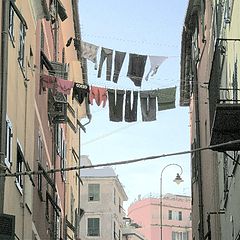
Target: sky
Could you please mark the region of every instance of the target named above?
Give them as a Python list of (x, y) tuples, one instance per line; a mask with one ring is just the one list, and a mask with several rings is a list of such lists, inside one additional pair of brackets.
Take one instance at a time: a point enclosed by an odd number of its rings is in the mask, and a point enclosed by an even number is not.
[[(89, 105), (92, 116), (92, 122), (86, 126), (86, 133), (82, 133), (81, 155), (88, 155), (93, 164), (106, 163), (127, 160), (190, 150), (189, 108), (179, 106), (180, 66), (181, 36), (188, 0), (173, 0), (169, 1), (161, 0), (123, 0), (119, 1), (103, 0), (80, 0), (79, 5), (82, 40), (99, 46), (98, 59), (99, 64), (101, 47), (109, 48), (127, 53), (117, 84), (106, 80), (105, 62), (103, 66), (101, 78), (97, 78), (97, 72), (94, 68), (94, 64), (88, 61), (88, 77), (89, 85), (116, 89), (133, 90), (153, 90), (158, 88), (177, 87), (176, 108), (174, 109), (157, 112), (157, 121), (143, 122), (141, 118), (140, 103), (138, 107), (138, 121), (134, 123), (118, 122), (110, 122), (108, 103), (105, 108), (95, 105)], [(124, 203), (125, 209), (141, 195), (141, 197), (154, 196), (160, 196), (160, 175), (163, 168), (169, 164), (180, 164), (183, 170), (182, 178), (185, 181), (178, 186), (172, 181), (180, 170), (177, 166), (169, 166), (164, 170), (162, 180), (163, 184), (162, 193), (168, 193), (186, 195), (191, 195), (190, 174), (190, 154), (157, 159), (113, 167), (121, 182), (128, 197), (128, 201)], [(159, 67), (157, 74), (147, 81), (143, 80), (141, 88), (136, 87), (127, 76), (128, 58), (128, 53), (133, 53), (145, 55), (166, 56), (167, 60)], [(144, 77), (149, 70), (150, 66), (149, 60), (147, 60)], [(82, 120), (83, 125), (87, 121)]]

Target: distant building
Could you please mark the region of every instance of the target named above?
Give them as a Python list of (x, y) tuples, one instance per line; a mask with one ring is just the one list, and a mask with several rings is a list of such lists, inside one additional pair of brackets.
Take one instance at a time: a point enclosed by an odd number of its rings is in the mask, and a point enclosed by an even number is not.
[[(81, 207), (84, 211), (84, 214), (80, 222), (80, 237), (83, 239), (87, 239), (118, 240), (122, 240), (122, 231), (124, 224), (123, 218), (125, 214), (123, 207), (123, 201), (127, 201), (127, 196), (114, 170), (110, 167), (94, 169), (96, 168), (83, 169), (80, 174), (83, 185), (81, 186), (80, 195)], [(82, 160), (82, 165), (89, 165), (89, 160), (84, 156)]]
[[(187, 196), (167, 194), (163, 196), (162, 203), (163, 210), (162, 215), (163, 218), (162, 227), (163, 240), (192, 240), (191, 219), (191, 197)], [(160, 198), (154, 198), (150, 197), (148, 198), (140, 199), (129, 206), (128, 211), (128, 217), (132, 219), (136, 223), (142, 227), (140, 228), (136, 229), (139, 233), (143, 235), (146, 239), (151, 240), (160, 240)]]

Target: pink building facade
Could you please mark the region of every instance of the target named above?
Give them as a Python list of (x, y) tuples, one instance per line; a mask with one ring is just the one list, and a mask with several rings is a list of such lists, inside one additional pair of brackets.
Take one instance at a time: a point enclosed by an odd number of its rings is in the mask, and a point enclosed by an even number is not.
[(167, 194), (163, 196), (162, 203), (163, 203), (162, 208), (162, 234), (163, 238), (161, 239), (160, 234), (160, 199), (151, 197), (138, 200), (129, 206), (128, 210), (128, 217), (141, 226), (141, 228), (138, 228), (139, 233), (141, 234), (148, 240), (192, 240), (191, 217), (191, 197), (187, 196)]

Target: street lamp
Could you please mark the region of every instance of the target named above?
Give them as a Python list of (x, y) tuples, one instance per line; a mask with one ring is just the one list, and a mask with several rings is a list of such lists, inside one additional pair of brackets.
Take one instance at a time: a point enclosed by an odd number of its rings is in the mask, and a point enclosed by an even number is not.
[(180, 169), (181, 170), (180, 175), (178, 172), (176, 176), (176, 177), (173, 181), (177, 183), (178, 184), (179, 184), (184, 181), (183, 180), (181, 177), (181, 176), (183, 172), (183, 170), (181, 166), (177, 164), (174, 163), (170, 164), (169, 164), (164, 167), (161, 172), (160, 177), (160, 236), (161, 236), (160, 240), (164, 240), (162, 238), (162, 222), (163, 218), (162, 213), (162, 178), (163, 172), (167, 167), (172, 166), (178, 166)]

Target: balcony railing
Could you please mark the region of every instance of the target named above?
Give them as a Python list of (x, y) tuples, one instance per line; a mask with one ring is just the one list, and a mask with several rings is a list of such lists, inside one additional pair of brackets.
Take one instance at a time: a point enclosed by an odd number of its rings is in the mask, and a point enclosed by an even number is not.
[[(209, 91), (210, 96), (210, 110), (211, 130), (211, 136), (210, 145), (217, 145), (238, 140), (240, 139), (240, 99), (237, 97), (240, 96), (240, 89), (218, 88), (219, 90), (217, 92), (215, 87), (215, 93), (211, 95), (211, 91)], [(221, 152), (228, 151), (236, 151), (240, 150), (240, 143), (232, 143), (222, 146), (218, 146), (213, 148), (213, 150)]]

